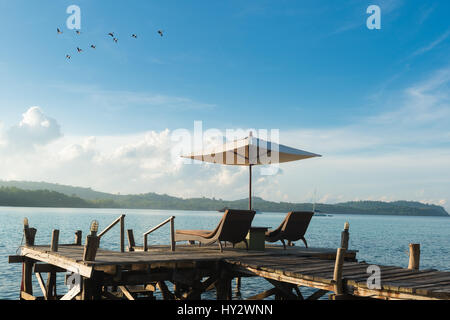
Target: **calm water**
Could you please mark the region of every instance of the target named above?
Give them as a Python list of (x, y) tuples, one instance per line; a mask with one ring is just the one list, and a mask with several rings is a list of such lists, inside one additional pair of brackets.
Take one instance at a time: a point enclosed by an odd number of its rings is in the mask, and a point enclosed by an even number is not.
[[(359, 250), (358, 259), (373, 264), (394, 265), (408, 267), (408, 243), (421, 243), (421, 268), (432, 268), (450, 271), (450, 218), (436, 217), (404, 217), (348, 215), (335, 215), (331, 217), (313, 217), (305, 238), (311, 247), (322, 247), (335, 248), (340, 245), (340, 234), (346, 221), (350, 221), (350, 249)], [(172, 215), (176, 216), (175, 229), (210, 229), (215, 228), (223, 213), (209, 212), (147, 210), (97, 209), (2, 208), (0, 211), (0, 299), (18, 299), (21, 271), (21, 264), (8, 264), (8, 256), (16, 254), (22, 240), (23, 217), (28, 217), (31, 227), (37, 228), (36, 244), (46, 244), (50, 243), (52, 229), (60, 229), (60, 243), (72, 243), (74, 239), (74, 231), (83, 230), (83, 238), (88, 233), (90, 222), (94, 219), (99, 221), (100, 231), (122, 213), (126, 214), (126, 229), (133, 229), (138, 245), (142, 240), (138, 236)], [(264, 279), (242, 278), (242, 298), (248, 297), (271, 287)], [(265, 213), (254, 216), (253, 226), (277, 227), (286, 215), (282, 213)], [(101, 247), (119, 250), (119, 229), (117, 225), (103, 237)], [(169, 233), (167, 225), (149, 236), (149, 244), (170, 244)], [(203, 298), (214, 298), (213, 294), (207, 293)], [(35, 292), (41, 293), (36, 283)], [(58, 282), (62, 281), (63, 275), (59, 275)], [(303, 290), (307, 296), (309, 290)], [(59, 286), (60, 293), (65, 293)]]

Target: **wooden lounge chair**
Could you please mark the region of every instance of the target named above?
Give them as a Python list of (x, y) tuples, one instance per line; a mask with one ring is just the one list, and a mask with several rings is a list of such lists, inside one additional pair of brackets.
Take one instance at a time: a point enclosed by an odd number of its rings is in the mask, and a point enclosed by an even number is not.
[(237, 243), (244, 241), (248, 251), (248, 244), (245, 238), (251, 226), (251, 223), (255, 215), (255, 211), (245, 210), (234, 210), (228, 209), (226, 211), (217, 227), (213, 231), (199, 230), (176, 230), (175, 237), (175, 241), (188, 241), (191, 243), (198, 241), (202, 245), (207, 245), (218, 241), (221, 253), (223, 249), (221, 241), (230, 242), (234, 245)]
[(271, 242), (281, 241), (283, 244), (285, 250), (286, 248), (285, 240), (287, 240), (289, 245), (293, 241), (302, 240), (308, 249), (308, 246), (305, 238), (304, 237), (308, 227), (311, 219), (314, 213), (312, 212), (289, 212), (281, 224), (277, 229), (272, 230), (268, 230), (265, 235), (266, 241)]

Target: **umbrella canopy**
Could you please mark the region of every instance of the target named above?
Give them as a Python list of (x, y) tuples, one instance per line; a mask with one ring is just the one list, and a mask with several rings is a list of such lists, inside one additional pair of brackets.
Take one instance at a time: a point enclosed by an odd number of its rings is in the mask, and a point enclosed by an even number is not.
[(321, 155), (286, 146), (254, 137), (250, 134), (248, 137), (223, 144), (209, 150), (196, 152), (181, 157), (207, 162), (227, 165), (244, 166), (248, 166), (250, 175), (249, 184), (249, 209), (251, 209), (251, 170), (253, 165), (267, 165), (287, 162), (305, 159), (315, 157), (320, 157)]

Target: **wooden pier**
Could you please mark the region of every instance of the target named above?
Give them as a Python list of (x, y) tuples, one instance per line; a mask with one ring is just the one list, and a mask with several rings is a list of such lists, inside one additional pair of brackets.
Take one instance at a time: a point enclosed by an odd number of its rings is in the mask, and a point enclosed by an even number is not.
[[(433, 270), (419, 270), (417, 250), (413, 248), (413, 259), (408, 269), (394, 266), (371, 266), (356, 259), (356, 251), (343, 248), (336, 249), (289, 247), (285, 250), (280, 246), (266, 246), (264, 251), (250, 251), (225, 247), (222, 254), (216, 246), (173, 245), (165, 246), (147, 246), (145, 242), (142, 248), (135, 247), (133, 233), (129, 231), (129, 249), (124, 251), (124, 220), (122, 216), (109, 226), (103, 234), (117, 223), (121, 222), (121, 251), (99, 249), (100, 239), (94, 225), (83, 246), (81, 242), (81, 234), (78, 230), (73, 244), (58, 244), (59, 231), (54, 230), (51, 245), (34, 245), (36, 230), (25, 225), (24, 231), (26, 242), (20, 254), (9, 258), (9, 263), (22, 263), (22, 283), (20, 289), (20, 298), (28, 300), (49, 300), (142, 299), (155, 299), (154, 291), (159, 291), (163, 299), (198, 300), (207, 291), (215, 290), (217, 299), (226, 300), (232, 299), (232, 282), (237, 281), (235, 290), (240, 291), (241, 277), (262, 277), (271, 284), (272, 288), (248, 298), (255, 300), (275, 295), (275, 299), (314, 300), (328, 294), (330, 299), (404, 299), (427, 300), (450, 300), (450, 273)], [(57, 294), (56, 273), (66, 273), (67, 282), (72, 283), (72, 288), (63, 296)], [(33, 293), (32, 278), (37, 280), (41, 290), (40, 294)], [(316, 289), (314, 293), (306, 297), (302, 291), (303, 286)], [(377, 270), (380, 276), (379, 283), (371, 280)], [(47, 273), (47, 280), (44, 284), (43, 273)]]

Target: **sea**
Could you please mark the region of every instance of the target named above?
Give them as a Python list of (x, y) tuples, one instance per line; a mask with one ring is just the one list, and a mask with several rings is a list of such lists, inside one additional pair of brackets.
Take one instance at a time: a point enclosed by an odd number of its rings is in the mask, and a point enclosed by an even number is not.
[[(21, 264), (8, 264), (8, 256), (18, 254), (23, 243), (23, 218), (28, 218), (30, 227), (37, 228), (35, 244), (50, 244), (52, 229), (60, 229), (59, 243), (73, 243), (75, 230), (83, 230), (83, 239), (89, 231), (90, 223), (94, 220), (99, 221), (99, 231), (107, 226), (121, 214), (125, 214), (125, 229), (133, 229), (138, 246), (142, 240), (138, 236), (171, 216), (175, 216), (175, 229), (213, 229), (219, 222), (223, 214), (219, 212), (198, 211), (114, 209), (31, 208), (10, 207), (0, 207), (0, 300), (15, 300), (19, 298), (21, 274)], [(419, 243), (421, 247), (420, 268), (425, 269), (431, 268), (450, 272), (450, 218), (442, 217), (347, 215), (336, 215), (313, 216), (305, 237), (310, 247), (335, 248), (339, 247), (341, 234), (346, 221), (350, 224), (350, 234), (349, 249), (358, 250), (357, 258), (370, 264), (391, 265), (407, 267), (409, 258), (408, 251), (408, 243)], [(260, 278), (242, 278), (241, 294), (233, 297), (235, 299), (244, 299), (273, 287), (265, 280)], [(252, 225), (273, 228), (277, 228), (287, 213), (262, 213), (255, 215)], [(120, 231), (118, 225), (102, 237), (101, 248), (119, 250)], [(149, 235), (148, 241), (150, 245), (170, 243), (170, 233), (168, 225)], [(64, 274), (58, 274), (58, 294), (63, 294), (68, 291), (64, 284)], [(208, 292), (202, 295), (202, 299), (215, 299), (215, 292)], [(302, 293), (307, 296), (312, 292), (310, 288), (302, 288)], [(40, 288), (34, 278), (34, 291), (40, 294)], [(303, 245), (301, 241), (295, 245)]]

